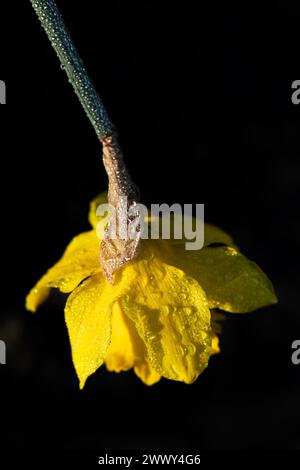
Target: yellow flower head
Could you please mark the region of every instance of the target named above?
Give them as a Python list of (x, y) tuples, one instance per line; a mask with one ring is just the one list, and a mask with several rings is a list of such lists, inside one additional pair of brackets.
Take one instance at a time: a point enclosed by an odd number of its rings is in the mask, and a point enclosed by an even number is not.
[(98, 220), (95, 207), (103, 200), (103, 194), (92, 202), (89, 217), (93, 230), (78, 235), (70, 243), (61, 259), (45, 274), (27, 296), (26, 307), (33, 313), (46, 298), (51, 288), (56, 288), (65, 293), (70, 293), (65, 308), (65, 317), (71, 344), (73, 361), (82, 389), (89, 376), (105, 363), (108, 370), (118, 372), (133, 368), (137, 376), (146, 384), (152, 385), (162, 377), (187, 383), (193, 383), (207, 366), (210, 356), (220, 351), (218, 338), (219, 328), (213, 308), (235, 313), (248, 312), (276, 302), (276, 297), (271, 283), (257, 265), (243, 256), (233, 244), (231, 237), (215, 226), (205, 224), (205, 247), (198, 251), (185, 251), (184, 241), (172, 240), (142, 240), (140, 254), (115, 274), (114, 286), (108, 282), (101, 269), (99, 261), (100, 241), (95, 231)]
[[(110, 238), (111, 220), (107, 224), (101, 245), (95, 229), (98, 222), (95, 209), (99, 203), (104, 202), (102, 196), (91, 204), (90, 221), (94, 229), (79, 235), (72, 240), (61, 259), (46, 273), (27, 296), (26, 306), (33, 313), (46, 298), (51, 288), (57, 288), (66, 293), (70, 293), (65, 308), (65, 317), (71, 344), (73, 362), (82, 388), (89, 376), (105, 363), (109, 370), (118, 372), (133, 368), (136, 374), (149, 386), (163, 377), (192, 384), (207, 366), (210, 356), (220, 351), (217, 334), (219, 330), (218, 318), (213, 310), (217, 308), (230, 312), (247, 312), (275, 302), (276, 298), (271, 283), (262, 271), (253, 263), (247, 260), (234, 246), (231, 238), (221, 230), (211, 225), (205, 225), (204, 248), (198, 251), (185, 251), (185, 240), (141, 240), (141, 231), (137, 230), (135, 239)], [(80, 58), (54, 1), (31, 0), (31, 2), (98, 137), (101, 142), (103, 163), (108, 177), (108, 201), (115, 209), (120, 210), (123, 195), (129, 201), (128, 209), (135, 207), (139, 200), (137, 188), (133, 183), (124, 162), (116, 132)], [(133, 220), (140, 220), (137, 214)]]

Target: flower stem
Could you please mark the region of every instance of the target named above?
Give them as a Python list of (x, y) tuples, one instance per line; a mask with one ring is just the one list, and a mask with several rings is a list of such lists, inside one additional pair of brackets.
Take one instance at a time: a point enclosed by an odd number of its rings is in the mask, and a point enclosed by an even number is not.
[[(103, 161), (109, 180), (108, 200), (118, 213), (122, 213), (122, 202), (125, 196), (127, 210), (136, 205), (139, 196), (137, 188), (133, 183), (123, 160), (122, 154), (114, 127), (110, 120), (102, 102), (90, 78), (66, 27), (54, 0), (30, 0), (47, 35), (61, 62), (62, 67), (66, 72), (70, 82), (73, 87), (103, 146)], [(100, 256), (100, 263), (103, 271), (109, 281), (113, 284), (113, 274), (125, 264), (137, 256), (140, 242), (140, 232), (138, 231), (135, 238), (112, 238), (110, 233), (115, 233), (119, 223), (115, 217), (111, 216), (101, 243)], [(136, 210), (135, 215), (125, 220), (128, 227), (131, 222), (139, 221), (139, 214)]]
[(87, 115), (90, 120), (97, 135), (101, 141), (114, 133), (114, 127), (109, 118), (105, 108), (86, 69), (72, 40), (61, 15), (54, 0), (30, 0), (35, 11), (48, 37), (60, 60), (62, 68), (66, 71), (68, 78), (74, 89)]

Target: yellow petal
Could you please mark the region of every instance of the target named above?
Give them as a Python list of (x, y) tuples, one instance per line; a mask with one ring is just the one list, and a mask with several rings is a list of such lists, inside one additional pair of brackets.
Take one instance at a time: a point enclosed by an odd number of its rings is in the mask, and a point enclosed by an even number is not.
[(220, 353), (219, 339), (218, 336), (215, 335), (212, 339), (211, 353), (212, 355)]
[(27, 294), (25, 305), (27, 310), (32, 311), (30, 312), (35, 312), (39, 305), (46, 301), (48, 297), (50, 292), (50, 288), (44, 286), (42, 282), (40, 281), (39, 281), (36, 286), (32, 289), (28, 295)]
[(93, 228), (96, 229), (96, 228), (98, 224), (103, 218), (103, 216), (98, 216), (96, 215), (97, 207), (101, 204), (106, 204), (107, 202), (107, 192), (103, 192), (97, 196), (91, 201), (89, 210), (88, 219)]
[(119, 372), (122, 371), (126, 371), (134, 367), (134, 370), (137, 376), (147, 385), (152, 385), (160, 380), (161, 376), (153, 369), (146, 358), (146, 348), (142, 340), (138, 334), (135, 326), (132, 320), (128, 316), (124, 314), (120, 306), (119, 302), (115, 302), (112, 313), (112, 331), (111, 342), (105, 358), (105, 363), (109, 371)]
[(124, 268), (124, 273), (133, 270), (138, 274), (133, 288), (129, 294), (120, 300), (125, 312), (134, 322), (139, 334), (144, 341), (147, 349), (148, 357), (152, 366), (158, 374), (171, 379), (192, 383), (207, 366), (211, 348), (211, 337), (210, 314), (204, 292), (195, 280), (185, 275), (183, 271), (163, 263), (153, 254), (152, 257), (131, 263)]
[(37, 308), (46, 298), (49, 292), (49, 288), (58, 288), (65, 293), (71, 292), (74, 288), (78, 286), (80, 282), (89, 276), (100, 271), (99, 252), (100, 243), (97, 237), (95, 230), (83, 233), (75, 237), (70, 243), (61, 259), (45, 274), (31, 291), (26, 299), (26, 308), (34, 313)]
[(176, 245), (176, 251), (169, 241), (169, 248), (161, 251), (161, 255), (165, 261), (181, 269), (198, 281), (204, 290), (207, 296), (210, 308), (217, 308), (234, 313), (240, 313), (249, 312), (268, 305), (276, 303), (277, 299), (271, 282), (262, 270), (253, 262), (249, 260), (236, 249), (236, 247), (231, 246), (213, 247), (207, 246), (199, 250), (186, 250), (183, 243)]
[(210, 308), (219, 308), (229, 312), (238, 313), (249, 312), (271, 304), (276, 303), (277, 299), (271, 282), (262, 270), (253, 262), (248, 259), (233, 247), (217, 247), (213, 248), (207, 247), (198, 251), (187, 251), (181, 257), (177, 256), (177, 265), (198, 280), (205, 291), (208, 299)]
[(102, 274), (96, 274), (85, 281), (78, 287), (73, 292), (69, 297), (65, 309), (65, 318), (68, 330), (71, 345), (73, 362), (80, 382), (80, 389), (84, 386), (86, 379), (99, 368), (102, 364), (106, 355), (111, 339), (111, 315), (114, 298), (111, 287)]
[[(160, 220), (160, 224), (157, 231), (158, 231), (159, 237), (162, 241), (162, 227), (161, 225), (164, 218), (166, 223), (170, 224), (170, 238), (169, 243), (176, 245), (184, 245), (188, 240), (184, 235), (184, 224), (187, 220), (191, 223), (192, 218), (192, 226), (196, 227), (196, 219), (187, 215), (183, 216), (182, 214), (174, 213), (176, 214), (171, 213), (170, 216), (166, 215), (155, 220)], [(220, 228), (211, 224), (205, 223), (204, 226), (204, 247), (216, 243), (225, 245), (234, 246), (234, 243), (232, 237)], [(182, 238), (178, 239), (174, 238), (174, 227), (181, 228)], [(151, 216), (147, 221), (151, 220)]]
[(204, 237), (205, 241), (204, 246), (217, 243), (227, 245), (233, 246), (234, 244), (232, 237), (224, 231), (218, 227), (211, 224), (205, 223), (204, 228)]
[(161, 378), (161, 375), (156, 372), (151, 365), (148, 360), (144, 360), (136, 365), (134, 368), (135, 373), (143, 382), (144, 383), (149, 386), (153, 385), (158, 382)]
[(137, 332), (134, 324), (122, 311), (118, 302), (116, 302), (113, 307), (112, 318), (112, 332), (111, 341), (105, 360), (106, 365), (108, 370), (118, 372), (127, 370), (133, 367), (138, 362), (143, 360), (145, 353), (145, 347)]
[[(122, 295), (127, 295), (132, 288), (133, 283), (136, 277), (136, 273), (131, 271), (122, 273), (118, 273), (116, 281), (114, 285), (109, 284), (104, 275), (100, 272), (90, 277), (76, 288), (69, 297), (65, 309), (65, 317), (71, 345), (73, 362), (80, 382), (80, 387), (83, 388), (86, 379), (100, 367), (106, 358), (111, 340), (112, 334), (112, 311), (119, 313), (118, 307), (115, 311), (114, 305)], [(133, 340), (134, 354), (136, 357), (138, 349), (136, 342)], [(114, 320), (114, 326), (120, 326), (120, 317)], [(130, 360), (130, 353), (127, 349), (128, 343), (125, 347), (127, 356), (126, 360)], [(123, 330), (120, 335), (126, 340), (127, 332)], [(131, 336), (134, 333), (130, 331)], [(113, 351), (116, 351), (115, 345)]]

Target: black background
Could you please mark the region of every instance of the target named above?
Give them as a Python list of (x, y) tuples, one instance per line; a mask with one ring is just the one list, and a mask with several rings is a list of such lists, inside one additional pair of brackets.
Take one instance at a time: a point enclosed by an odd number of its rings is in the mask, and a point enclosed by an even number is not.
[(1, 2), (0, 79), (7, 84), (7, 105), (0, 108), (1, 126), (1, 200), (2, 268), (0, 322), (0, 338), (7, 342), (7, 365), (0, 366), (1, 448), (6, 449), (218, 449), (300, 449), (300, 367), (291, 363), (291, 343), (300, 337), (298, 298), (299, 264), (299, 205), (300, 106), (291, 103), (291, 83), (300, 78), (300, 38), (299, 11), (289, 2), (242, 2), (243, 6), (230, 4), (203, 6), (203, 2), (129, 1), (113, 0), (57, 1), (82, 57), (117, 128), (127, 164), (145, 203), (205, 203), (206, 219), (230, 232), (243, 252), (262, 267), (274, 283), (280, 304), (246, 315), (227, 315), (221, 342), (223, 354), (213, 358), (206, 372), (191, 386), (165, 380), (150, 388), (142, 384), (132, 372), (113, 374), (102, 368), (89, 379), (84, 390), (80, 392), (72, 363), (63, 314), (64, 296), (55, 294), (34, 316), (24, 310), (25, 295), (47, 268), (55, 262), (74, 235), (89, 228), (87, 214), (89, 201), (108, 184), (101, 160), (101, 147), (28, 1)]

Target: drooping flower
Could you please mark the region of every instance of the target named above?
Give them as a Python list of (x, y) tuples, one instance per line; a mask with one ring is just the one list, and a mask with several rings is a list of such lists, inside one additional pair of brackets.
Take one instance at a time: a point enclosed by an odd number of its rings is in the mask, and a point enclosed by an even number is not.
[(82, 388), (89, 376), (105, 363), (108, 370), (118, 372), (133, 368), (136, 374), (145, 384), (152, 385), (162, 377), (189, 383), (194, 382), (207, 366), (211, 355), (220, 352), (218, 336), (219, 330), (214, 308), (234, 313), (249, 312), (277, 301), (271, 282), (258, 266), (240, 253), (229, 235), (213, 225), (205, 224), (205, 247), (198, 251), (188, 251), (184, 249), (184, 243), (177, 240), (143, 240), (139, 255), (115, 274), (113, 286), (108, 282), (101, 269), (99, 261), (100, 242), (95, 229), (99, 219), (96, 215), (96, 206), (103, 201), (103, 194), (92, 202), (89, 217), (93, 230), (78, 235), (71, 241), (62, 257), (40, 280), (27, 296), (26, 307), (33, 313), (47, 297), (51, 288), (56, 288), (65, 293), (70, 293), (65, 308), (65, 317), (71, 345), (73, 362)]

